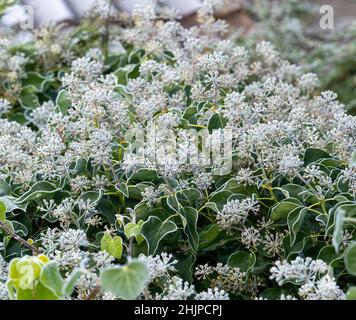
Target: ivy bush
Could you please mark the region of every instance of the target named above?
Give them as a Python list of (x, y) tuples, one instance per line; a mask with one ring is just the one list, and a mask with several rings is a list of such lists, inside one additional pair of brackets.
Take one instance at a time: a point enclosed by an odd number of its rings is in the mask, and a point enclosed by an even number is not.
[[(104, 4), (94, 6), (81, 26), (71, 31), (48, 28), (37, 31), (31, 42), (19, 45), (1, 38), (0, 47), (0, 126), (0, 226), (1, 232), (0, 299), (218, 299), (294, 299), (321, 300), (355, 298), (356, 252), (354, 238), (356, 203), (356, 119), (346, 113), (333, 92), (327, 90), (317, 95), (318, 79), (315, 74), (302, 72), (301, 68), (283, 59), (270, 42), (261, 42), (249, 50), (223, 38), (228, 26), (212, 16), (217, 2), (207, 1), (199, 12), (200, 26), (186, 29), (173, 19), (175, 13), (163, 7), (137, 6), (131, 18), (113, 12)], [(184, 137), (188, 133), (204, 133), (211, 150), (219, 149), (225, 132), (231, 133), (231, 168), (220, 170), (225, 159), (217, 152), (213, 162), (205, 158), (203, 141), (195, 143)], [(149, 135), (151, 127), (156, 129), (154, 143), (128, 139), (137, 132)], [(181, 143), (175, 153), (166, 152), (173, 135)]]

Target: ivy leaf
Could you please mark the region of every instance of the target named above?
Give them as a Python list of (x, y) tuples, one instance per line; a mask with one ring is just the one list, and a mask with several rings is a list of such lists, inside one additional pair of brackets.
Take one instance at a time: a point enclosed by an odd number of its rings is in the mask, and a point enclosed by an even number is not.
[(142, 228), (142, 235), (145, 239), (148, 245), (148, 254), (153, 255), (157, 251), (160, 241), (166, 236), (171, 233), (175, 232), (177, 229), (177, 225), (173, 222), (169, 220), (162, 221), (158, 217), (154, 216), (150, 216), (148, 220), (143, 223)]
[(132, 222), (129, 223), (125, 225), (124, 230), (125, 236), (129, 239), (134, 236), (138, 244), (142, 243), (144, 240), (141, 233), (142, 226), (144, 222), (143, 220), (139, 220), (137, 224)]
[(175, 194), (173, 195), (168, 196), (167, 200), (167, 204), (169, 207), (171, 209), (177, 213), (181, 212), (180, 211), (181, 205), (178, 201), (177, 197)]
[(227, 203), (228, 199), (233, 193), (231, 191), (225, 190), (227, 191), (221, 191), (213, 193), (208, 203), (213, 203), (215, 204), (211, 206), (213, 207), (217, 207), (218, 210), (222, 210), (223, 206)]
[(330, 234), (334, 227), (336, 222), (336, 218), (338, 214), (339, 210), (341, 210), (345, 211), (345, 216), (351, 216), (355, 214), (356, 214), (356, 206), (354, 202), (350, 201), (343, 201), (345, 202), (340, 202), (335, 205), (329, 212), (328, 216), (327, 225), (325, 232), (325, 236), (326, 235)]
[(50, 289), (49, 289), (40, 282), (35, 286), (35, 288), (31, 290), (29, 289), (24, 289), (18, 288), (16, 291), (16, 296), (17, 300), (46, 300), (58, 300), (58, 296)]
[(199, 235), (199, 248), (202, 249), (206, 248), (207, 247), (212, 243), (213, 243), (216, 238), (217, 240), (217, 238), (221, 232), (221, 230), (219, 226), (215, 224), (211, 224), (200, 232)]
[(0, 179), (0, 196), (2, 196), (9, 195), (11, 191), (10, 187), (9, 186), (5, 180), (4, 179)]
[(19, 204), (26, 202), (30, 202), (35, 200), (39, 200), (50, 196), (56, 192), (60, 190), (60, 188), (58, 188), (54, 185), (48, 182), (42, 181), (44, 182), (38, 182), (33, 185), (30, 189), (19, 198), (15, 201)]
[(27, 71), (26, 79), (23, 80), (23, 84), (26, 88), (27, 86), (33, 88), (35, 91), (42, 92), (44, 91), (44, 88), (49, 79), (36, 72), (30, 71), (28, 73)]
[(301, 186), (294, 184), (290, 183), (285, 185), (280, 188), (282, 191), (286, 196), (288, 198), (290, 197), (295, 198), (299, 200), (303, 200), (303, 198), (302, 194), (305, 190), (305, 188)]
[(337, 253), (339, 252), (339, 247), (343, 239), (343, 229), (344, 219), (346, 214), (345, 210), (342, 209), (342, 207), (339, 207), (335, 214), (335, 224), (333, 233), (332, 242), (334, 246)]
[(122, 255), (123, 248), (122, 239), (121, 237), (117, 236), (112, 237), (109, 232), (105, 232), (101, 240), (101, 249), (102, 251), (106, 251), (115, 258), (120, 259)]
[(127, 184), (124, 182), (120, 182), (115, 185), (115, 189), (125, 196), (127, 198), (129, 198), (129, 192)]
[(352, 287), (347, 291), (346, 298), (348, 300), (356, 300), (356, 287), (354, 287), (356, 286)]
[(0, 197), (0, 201), (4, 203), (6, 207), (7, 212), (11, 212), (15, 210), (16, 209), (21, 210), (25, 212), (28, 204), (26, 203), (20, 203), (22, 204), (17, 203), (17, 198), (10, 196), (2, 196), (4, 197)]
[(49, 262), (42, 267), (40, 278), (41, 283), (46, 287), (54, 292), (58, 297), (62, 297), (63, 293), (64, 281), (59, 271), (58, 263), (54, 262)]
[(309, 148), (307, 149), (306, 150), (304, 156), (304, 166), (306, 166), (317, 161), (321, 159), (330, 158), (330, 155), (324, 151), (319, 149)]
[(197, 231), (198, 212), (195, 208), (189, 207), (185, 207), (180, 210), (180, 214), (182, 218), (183, 222), (183, 230), (186, 235), (187, 235), (189, 243), (194, 252), (196, 252), (198, 248), (199, 244), (199, 235)]
[(191, 124), (197, 124), (197, 115), (198, 111), (197, 106), (191, 106), (187, 108), (186, 108), (183, 114), (182, 118), (186, 120)]
[(354, 242), (350, 244), (345, 253), (345, 265), (348, 272), (352, 275), (356, 276), (356, 242)]
[(270, 300), (279, 300), (282, 293), (282, 289), (280, 288), (268, 288), (261, 292), (260, 296), (265, 299)]
[(221, 114), (217, 113), (215, 113), (209, 118), (208, 123), (208, 128), (210, 135), (214, 129), (221, 129), (225, 127), (226, 123), (226, 121)]
[(79, 269), (75, 269), (71, 274), (68, 279), (67, 278), (65, 282), (62, 291), (64, 295), (65, 296), (69, 296), (73, 293), (75, 285), (83, 273), (83, 271)]
[(131, 300), (136, 298), (144, 288), (148, 279), (149, 273), (147, 266), (142, 262), (136, 261), (138, 260), (134, 260), (126, 265), (121, 267), (104, 270), (101, 275), (101, 285), (104, 290), (111, 292), (118, 297), (125, 299)]
[(123, 84), (123, 85), (127, 84), (128, 81), (130, 77), (131, 72), (132, 73), (137, 69), (138, 65), (134, 64), (128, 64), (127, 66), (121, 67), (115, 71), (115, 75), (117, 76), (118, 82), (119, 84)]
[(6, 218), (6, 208), (5, 204), (1, 201), (0, 202), (0, 220), (1, 222), (5, 222)]
[(290, 246), (290, 235), (286, 236), (283, 240), (283, 243), (284, 255), (286, 259), (291, 259), (291, 257), (296, 255), (300, 253), (304, 250), (306, 250), (311, 247), (312, 243), (310, 236), (307, 236), (301, 232), (299, 232), (297, 236), (296, 240), (293, 246)]
[(64, 90), (59, 91), (59, 92), (56, 99), (56, 104), (58, 107), (60, 112), (65, 115), (68, 114), (68, 110), (70, 109), (71, 105), (71, 100), (69, 95), (67, 91), (63, 89)]
[(94, 191), (89, 191), (84, 193), (78, 198), (78, 202), (81, 200), (85, 202), (86, 202), (89, 200), (91, 204), (96, 204), (99, 202), (103, 195), (103, 193), (101, 190), (100, 192)]
[(288, 214), (297, 208), (301, 207), (301, 205), (297, 203), (291, 201), (287, 201), (291, 199), (287, 199), (287, 200), (279, 202), (273, 207), (271, 211), (271, 215), (270, 219), (273, 221), (277, 221), (288, 216)]
[(155, 170), (145, 169), (143, 168), (136, 171), (136, 172), (131, 175), (130, 180), (146, 181), (150, 181), (155, 180), (159, 178), (156, 171)]
[(330, 245), (328, 246), (324, 246), (319, 252), (317, 258), (322, 260), (327, 263), (327, 264), (332, 266), (336, 261), (341, 259), (342, 257), (342, 255), (337, 253), (334, 246)]
[(297, 234), (299, 231), (303, 223), (305, 217), (308, 211), (306, 208), (297, 208), (288, 214), (287, 221), (289, 231), (291, 236), (290, 237), (290, 247), (291, 245), (292, 247), (295, 242)]
[(243, 272), (249, 272), (254, 266), (256, 262), (256, 257), (254, 253), (250, 252), (240, 251), (238, 251), (234, 253), (229, 257), (227, 262), (228, 266), (233, 267), (237, 267)]

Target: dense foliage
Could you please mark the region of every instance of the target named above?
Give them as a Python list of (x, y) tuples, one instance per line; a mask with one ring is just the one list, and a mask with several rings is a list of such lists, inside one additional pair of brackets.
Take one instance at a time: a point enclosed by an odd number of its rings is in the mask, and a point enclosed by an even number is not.
[[(200, 26), (186, 29), (171, 18), (175, 13), (163, 7), (136, 7), (131, 18), (111, 13), (110, 7), (103, 5), (94, 8), (80, 27), (72, 31), (61, 31), (57, 28), (39, 29), (30, 43), (15, 45), (4, 39), (0, 39), (0, 126), (0, 226), (1, 232), (0, 299), (342, 299), (355, 297), (356, 251), (354, 228), (356, 209), (356, 118), (346, 113), (333, 92), (327, 90), (317, 95), (318, 80), (315, 74), (303, 72), (301, 68), (283, 59), (271, 44), (263, 41), (247, 49), (221, 37), (227, 28), (224, 22), (212, 18), (216, 1), (206, 1), (199, 13)], [(222, 163), (230, 163), (218, 152), (227, 132), (231, 135), (231, 168), (222, 167)], [(205, 143), (190, 140), (198, 132), (204, 132), (207, 144), (216, 154), (211, 162), (202, 151)], [(152, 127), (156, 130), (152, 141), (149, 137)], [(172, 150), (172, 139), (180, 146)]]

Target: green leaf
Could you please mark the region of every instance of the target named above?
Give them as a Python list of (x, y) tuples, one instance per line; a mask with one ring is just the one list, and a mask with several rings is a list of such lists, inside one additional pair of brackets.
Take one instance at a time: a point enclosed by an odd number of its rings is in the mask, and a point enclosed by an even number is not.
[(49, 79), (47, 79), (38, 73), (30, 71), (31, 72), (27, 72), (26, 79), (23, 80), (23, 85), (32, 87), (36, 90), (40, 92), (43, 91), (44, 87), (44, 86), (48, 80)]
[(331, 245), (323, 247), (321, 250), (320, 250), (318, 255), (317, 258), (322, 260), (328, 264), (328, 265), (332, 265), (335, 261), (340, 260), (342, 257), (343, 256), (335, 251), (335, 247)]
[(71, 107), (71, 100), (68, 92), (64, 89), (60, 91), (59, 92), (56, 99), (56, 105), (58, 106), (59, 110), (62, 114), (68, 114), (68, 111)]
[(339, 207), (335, 214), (335, 224), (333, 233), (332, 242), (334, 246), (337, 253), (339, 252), (339, 247), (343, 239), (343, 229), (344, 219), (346, 214), (345, 210), (342, 209), (342, 207)]
[(83, 193), (78, 199), (78, 201), (82, 200), (85, 202), (87, 202), (89, 200), (91, 204), (96, 204), (99, 202), (103, 195), (103, 193), (101, 190), (100, 192), (94, 191), (90, 191)]
[(210, 225), (204, 229), (199, 233), (199, 249), (203, 249), (209, 247), (219, 235), (221, 233), (221, 229), (218, 225), (214, 224)]
[(182, 206), (181, 205), (178, 201), (177, 197), (174, 193), (173, 195), (168, 196), (167, 200), (167, 204), (169, 207), (171, 209), (177, 213), (179, 213)]
[(243, 272), (248, 272), (252, 269), (256, 262), (256, 257), (254, 253), (250, 252), (240, 251), (238, 251), (234, 253), (228, 258), (227, 264), (231, 267), (238, 267)]
[(102, 251), (106, 251), (115, 258), (120, 259), (122, 255), (123, 248), (122, 239), (121, 237), (117, 236), (112, 237), (109, 232), (105, 232), (104, 235), (101, 240), (101, 249)]
[(127, 198), (129, 198), (129, 192), (127, 184), (124, 182), (120, 182), (115, 185), (115, 189), (125, 196)]
[(58, 188), (54, 185), (48, 182), (37, 182), (25, 193), (19, 198), (15, 201), (19, 204), (26, 202), (30, 202), (35, 200), (39, 200), (50, 196), (56, 192), (60, 190), (60, 188)]
[[(19, 236), (24, 237), (28, 235), (28, 230), (26, 226), (19, 222), (14, 220), (15, 221), (11, 221), (11, 223), (13, 227), (14, 232), (19, 235)], [(8, 222), (10, 222), (9, 220)]]
[(0, 202), (0, 220), (1, 222), (5, 222), (6, 218), (6, 208), (5, 204), (1, 201)]
[(221, 191), (213, 193), (208, 203), (214, 203), (218, 210), (222, 210), (224, 205), (227, 203), (228, 199), (233, 193), (231, 191), (225, 190), (227, 191)]
[(305, 152), (304, 157), (304, 166), (306, 166), (317, 161), (321, 159), (330, 158), (330, 155), (324, 151), (319, 149), (308, 148)]
[(350, 244), (345, 253), (345, 265), (348, 272), (352, 275), (356, 276), (356, 242), (354, 242)]
[(31, 92), (26, 92), (26, 90), (24, 90), (21, 94), (19, 99), (20, 103), (24, 109), (34, 109), (40, 106), (40, 104), (37, 95)]
[(10, 187), (9, 186), (5, 180), (4, 179), (0, 179), (0, 196), (2, 196), (9, 195), (11, 191)]
[(64, 281), (59, 271), (58, 263), (54, 262), (49, 262), (42, 267), (40, 278), (41, 283), (46, 287), (54, 292), (58, 297), (62, 297), (63, 293)]
[(143, 223), (142, 228), (142, 235), (145, 239), (148, 245), (148, 254), (153, 255), (157, 251), (160, 241), (169, 234), (175, 232), (177, 229), (177, 225), (173, 222), (169, 220), (162, 221), (158, 217), (154, 216), (150, 216), (148, 220)]
[(330, 234), (334, 227), (336, 222), (336, 218), (339, 211), (341, 210), (345, 211), (345, 216), (352, 216), (356, 214), (356, 204), (352, 201), (343, 201), (345, 202), (341, 202), (337, 203), (331, 210), (330, 208), (327, 221), (327, 226), (325, 231), (325, 235), (326, 235)]
[(301, 207), (301, 205), (300, 204), (289, 201), (287, 201), (291, 199), (287, 199), (287, 200), (277, 203), (271, 210), (271, 215), (270, 219), (273, 221), (277, 221), (288, 216), (288, 214), (297, 208)]
[(290, 235), (286, 236), (283, 240), (283, 243), (284, 255), (286, 259), (290, 259), (294, 256), (306, 250), (312, 246), (313, 242), (309, 235), (307, 236), (301, 232), (297, 234), (297, 238), (293, 246), (290, 246)]
[(21, 210), (25, 212), (27, 207), (27, 203), (23, 203), (21, 204), (17, 203), (17, 198), (10, 196), (2, 196), (4, 197), (0, 197), (0, 201), (4, 203), (6, 207), (7, 212), (11, 212), (15, 210), (16, 209)]
[(83, 271), (78, 269), (75, 269), (71, 274), (68, 279), (67, 278), (64, 284), (63, 291), (64, 296), (69, 296), (73, 293), (75, 285), (83, 273)]
[(347, 291), (346, 298), (348, 300), (356, 300), (356, 287), (352, 287)]
[(101, 285), (104, 290), (112, 293), (119, 298), (131, 300), (136, 298), (144, 288), (148, 279), (149, 271), (146, 265), (142, 262), (136, 261), (135, 260), (122, 267), (104, 270), (101, 275)]
[(31, 289), (24, 289), (18, 288), (16, 291), (17, 300), (43, 300), (41, 301), (48, 300), (58, 300), (58, 296), (51, 290), (46, 287), (40, 282), (39, 282), (34, 289), (30, 290)]
[(289, 213), (287, 218), (287, 222), (290, 235), (290, 243), (291, 247), (295, 243), (296, 237), (303, 223), (305, 217), (308, 211), (306, 208), (301, 208), (303, 209), (298, 208)]
[(191, 106), (187, 108), (186, 108), (183, 114), (182, 118), (187, 120), (188, 121), (192, 124), (196, 124), (197, 122), (197, 115), (198, 111), (197, 106)]
[(301, 186), (294, 184), (290, 184), (292, 183), (284, 185), (280, 188), (285, 194), (287, 198), (295, 198), (299, 200), (302, 200), (303, 198), (304, 197), (300, 194), (305, 191), (305, 188)]
[(116, 70), (114, 74), (116, 75), (118, 79), (118, 83), (123, 85), (127, 84), (128, 81), (130, 77), (130, 74), (132, 74), (138, 66), (135, 64), (128, 64), (127, 66), (121, 67)]
[(124, 230), (125, 236), (129, 239), (134, 236), (138, 244), (142, 243), (143, 240), (144, 242), (144, 238), (142, 236), (141, 232), (142, 226), (144, 222), (145, 221), (141, 220), (137, 223), (138, 224), (131, 222), (125, 225)]
[(188, 188), (188, 189), (181, 190), (176, 193), (176, 195), (177, 199), (182, 206), (184, 206), (195, 207), (198, 203), (199, 201), (202, 197), (201, 193), (196, 189), (192, 188)]
[(195, 208), (189, 207), (185, 207), (180, 210), (180, 214), (183, 219), (183, 229), (185, 234), (187, 235), (189, 243), (193, 251), (197, 251), (199, 244), (199, 235), (197, 231), (198, 212)]
[(140, 169), (136, 172), (131, 175), (130, 180), (146, 181), (150, 181), (158, 179), (158, 176), (156, 171), (154, 170), (146, 169), (142, 168), (144, 169)]
[(226, 121), (221, 114), (217, 113), (215, 113), (209, 118), (208, 123), (208, 127), (209, 133), (213, 133), (211, 132), (216, 129), (221, 129), (225, 127), (226, 123)]
[(279, 300), (280, 297), (282, 293), (282, 289), (280, 288), (268, 288), (261, 292), (260, 297), (261, 297), (268, 300)]

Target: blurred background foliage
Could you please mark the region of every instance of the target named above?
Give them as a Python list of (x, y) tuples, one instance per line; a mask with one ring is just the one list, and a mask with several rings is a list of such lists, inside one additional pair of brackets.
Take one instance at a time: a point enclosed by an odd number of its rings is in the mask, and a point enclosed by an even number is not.
[(353, 2), (354, 6), (350, 6), (351, 12), (346, 12), (347, 7), (342, 8), (342, 1), (334, 2), (338, 7), (334, 8), (335, 20), (335, 28), (331, 30), (324, 30), (320, 28), (319, 23), (321, 16), (319, 12), (320, 5), (310, 1), (300, 0), (276, 0), (272, 1), (260, 0), (245, 1), (244, 12), (252, 21), (250, 28), (240, 28), (233, 35), (239, 43), (243, 45), (252, 46), (260, 40), (269, 40), (286, 59), (301, 66), (307, 72), (317, 73), (321, 82), (320, 90), (334, 90), (338, 95), (339, 99), (346, 107), (351, 114), (356, 115), (356, 97), (355, 93), (356, 79), (356, 20), (354, 15), (356, 11), (356, 4), (353, 0), (349, 0), (349, 6)]

